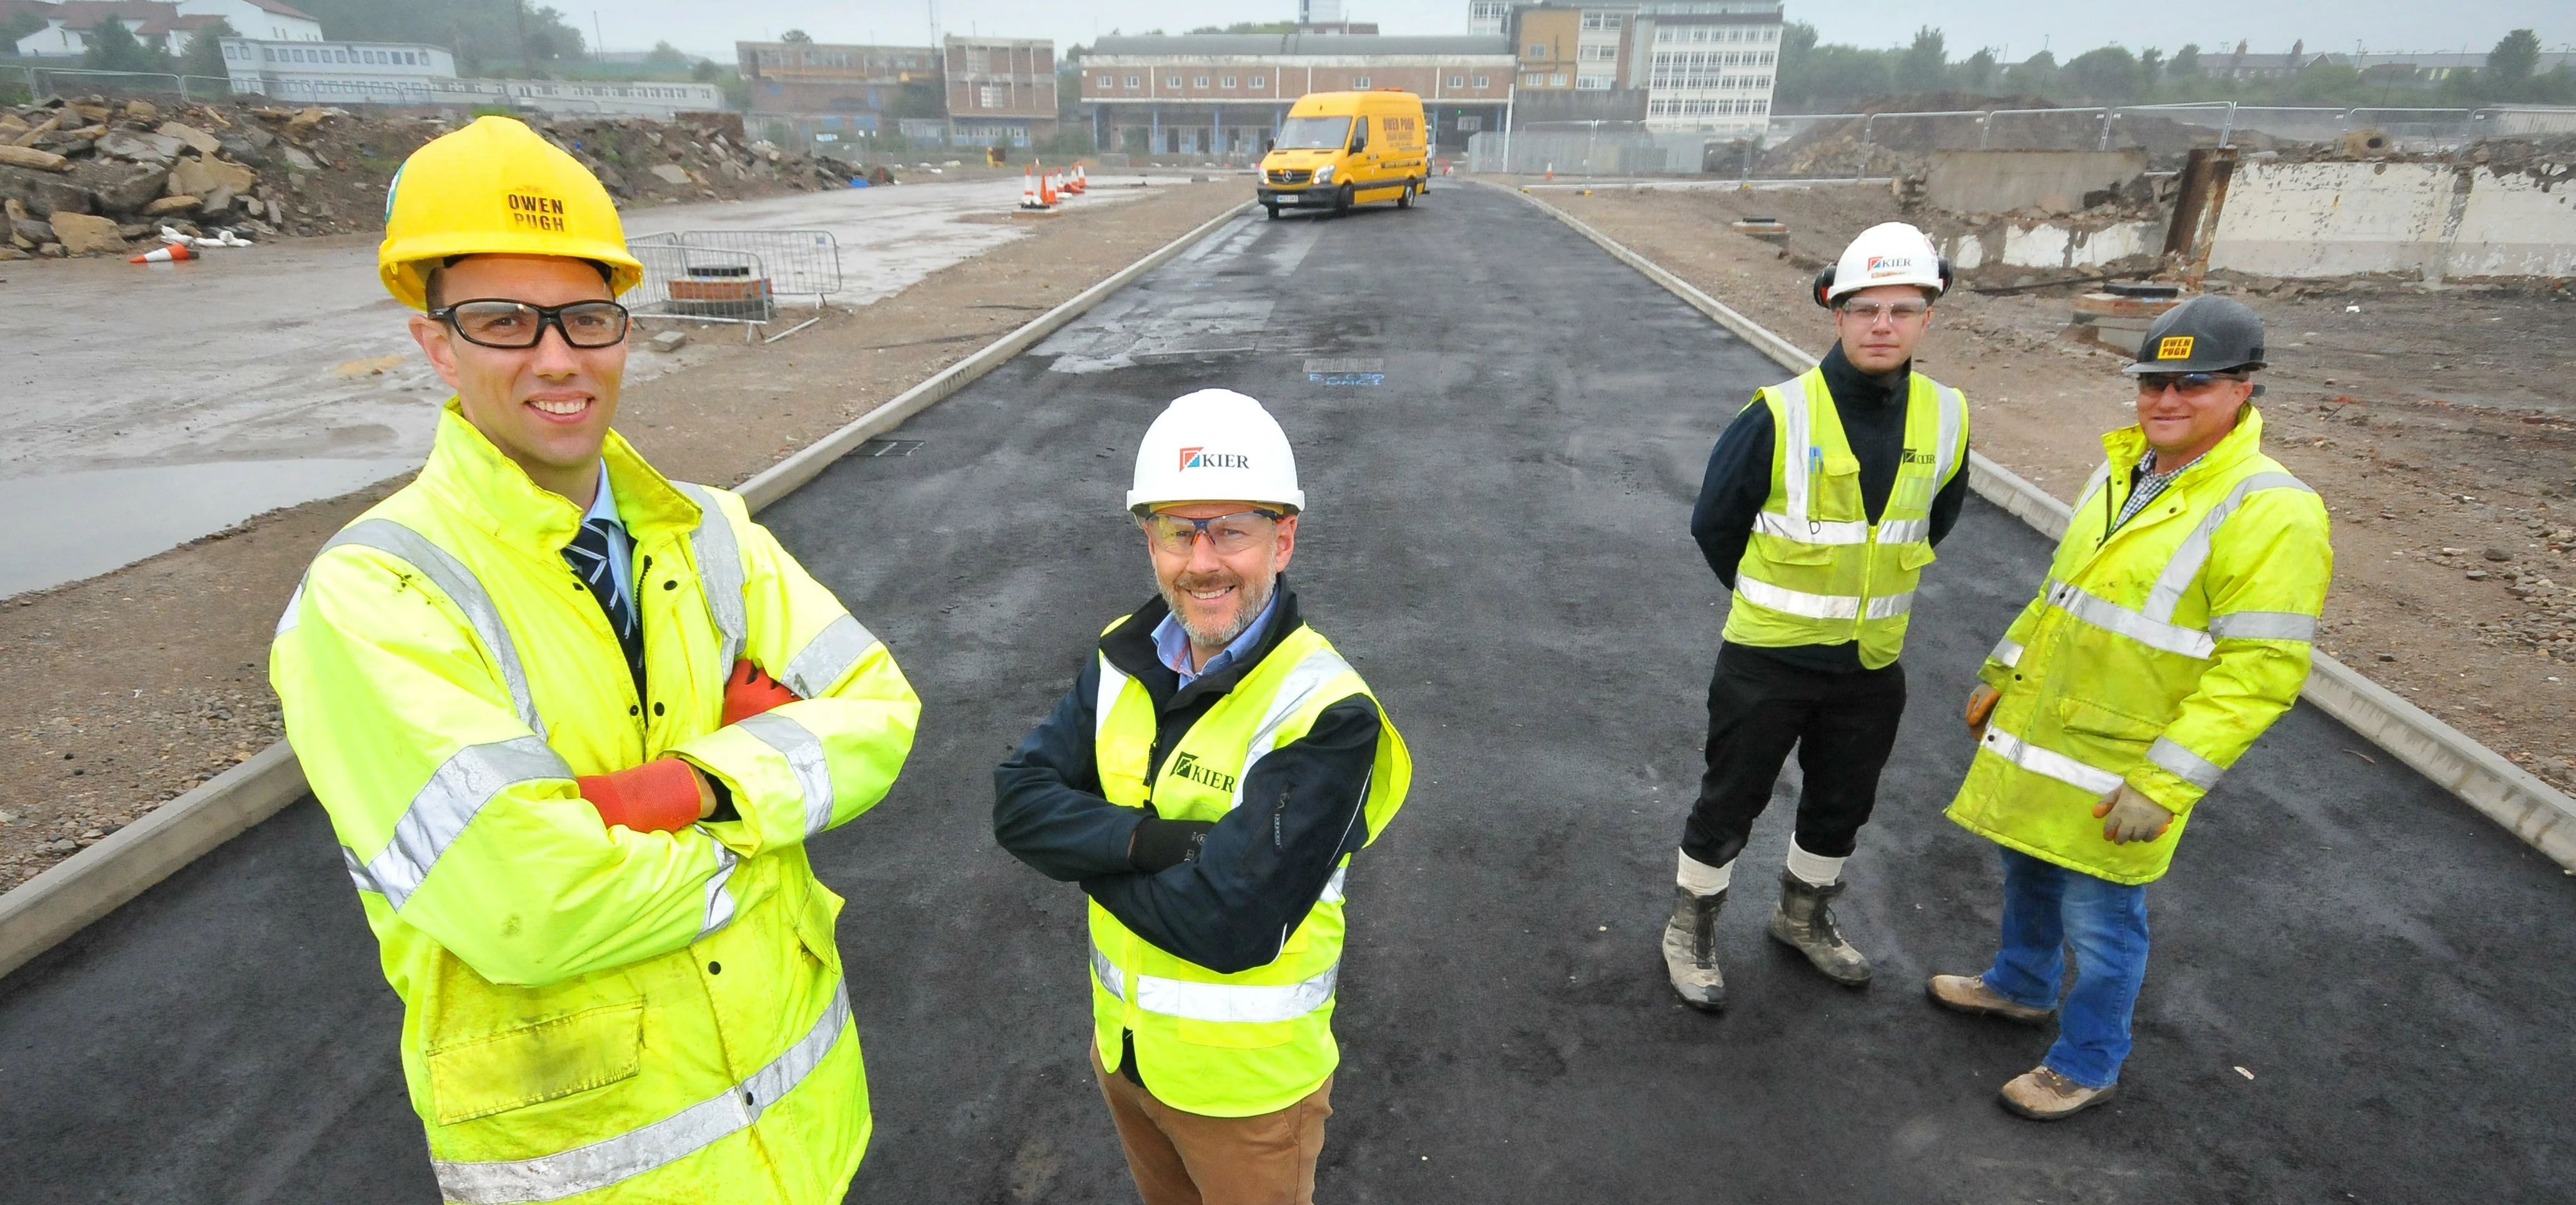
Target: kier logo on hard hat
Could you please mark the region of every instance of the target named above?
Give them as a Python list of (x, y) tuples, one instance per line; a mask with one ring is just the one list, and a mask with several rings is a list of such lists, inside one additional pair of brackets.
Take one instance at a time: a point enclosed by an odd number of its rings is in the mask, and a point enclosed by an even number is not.
[(1243, 455), (1207, 452), (1203, 447), (1186, 447), (1178, 449), (1179, 469), (1186, 471), (1193, 468), (1215, 468), (1250, 469), (1249, 458)]
[(1911, 257), (1897, 256), (1870, 256), (1866, 263), (1866, 274), (1873, 278), (1909, 272), (1913, 270), (1914, 262)]

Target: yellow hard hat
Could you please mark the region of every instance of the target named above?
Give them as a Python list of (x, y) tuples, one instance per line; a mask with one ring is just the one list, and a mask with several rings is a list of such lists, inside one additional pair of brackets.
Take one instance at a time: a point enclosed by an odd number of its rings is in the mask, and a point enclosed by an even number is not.
[(612, 294), (621, 294), (642, 282), (642, 266), (626, 249), (620, 217), (601, 182), (570, 155), (515, 119), (488, 115), (422, 146), (407, 159), (388, 187), (384, 239), (379, 248), (379, 275), (391, 295), (413, 309), (426, 310), (426, 272), (454, 256), (515, 253), (593, 260), (608, 267)]

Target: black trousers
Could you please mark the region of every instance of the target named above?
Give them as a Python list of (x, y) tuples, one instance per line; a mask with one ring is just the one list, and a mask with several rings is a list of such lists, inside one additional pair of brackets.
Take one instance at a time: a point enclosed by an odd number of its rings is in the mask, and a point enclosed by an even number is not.
[(1801, 668), (1735, 645), (1722, 645), (1708, 695), (1709, 726), (1701, 788), (1685, 830), (1681, 849), (1696, 861), (1720, 866), (1739, 856), (1793, 746), (1797, 749), (1804, 778), (1794, 830), (1798, 846), (1817, 856), (1848, 857), (1873, 810), (1878, 779), (1891, 752), (1907, 694), (1901, 662), (1877, 670), (1837, 673)]

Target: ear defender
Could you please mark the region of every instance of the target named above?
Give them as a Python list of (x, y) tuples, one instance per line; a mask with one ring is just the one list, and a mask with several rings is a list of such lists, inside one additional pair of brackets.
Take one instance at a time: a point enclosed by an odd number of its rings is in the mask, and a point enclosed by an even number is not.
[(1937, 275), (1940, 282), (1941, 292), (1945, 295), (1952, 290), (1955, 278), (1952, 263), (1945, 257), (1936, 257)]
[(1813, 298), (1818, 307), (1831, 308), (1829, 292), (1836, 276), (1836, 265), (1828, 264), (1813, 279)]

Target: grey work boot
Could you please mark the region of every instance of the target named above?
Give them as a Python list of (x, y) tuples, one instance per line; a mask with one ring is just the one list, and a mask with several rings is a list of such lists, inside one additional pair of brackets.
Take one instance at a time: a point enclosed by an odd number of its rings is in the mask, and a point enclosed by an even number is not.
[(1809, 884), (1785, 870), (1781, 878), (1783, 893), (1767, 928), (1771, 937), (1803, 953), (1813, 965), (1831, 979), (1846, 986), (1861, 987), (1869, 984), (1872, 972), (1869, 960), (1842, 937), (1831, 913), (1830, 901), (1845, 890), (1845, 883), (1820, 888)]
[(1674, 908), (1662, 939), (1662, 950), (1671, 985), (1684, 1002), (1702, 1011), (1721, 1012), (1725, 1003), (1724, 981), (1714, 951), (1716, 922), (1726, 898), (1725, 890), (1701, 897), (1676, 884)]

